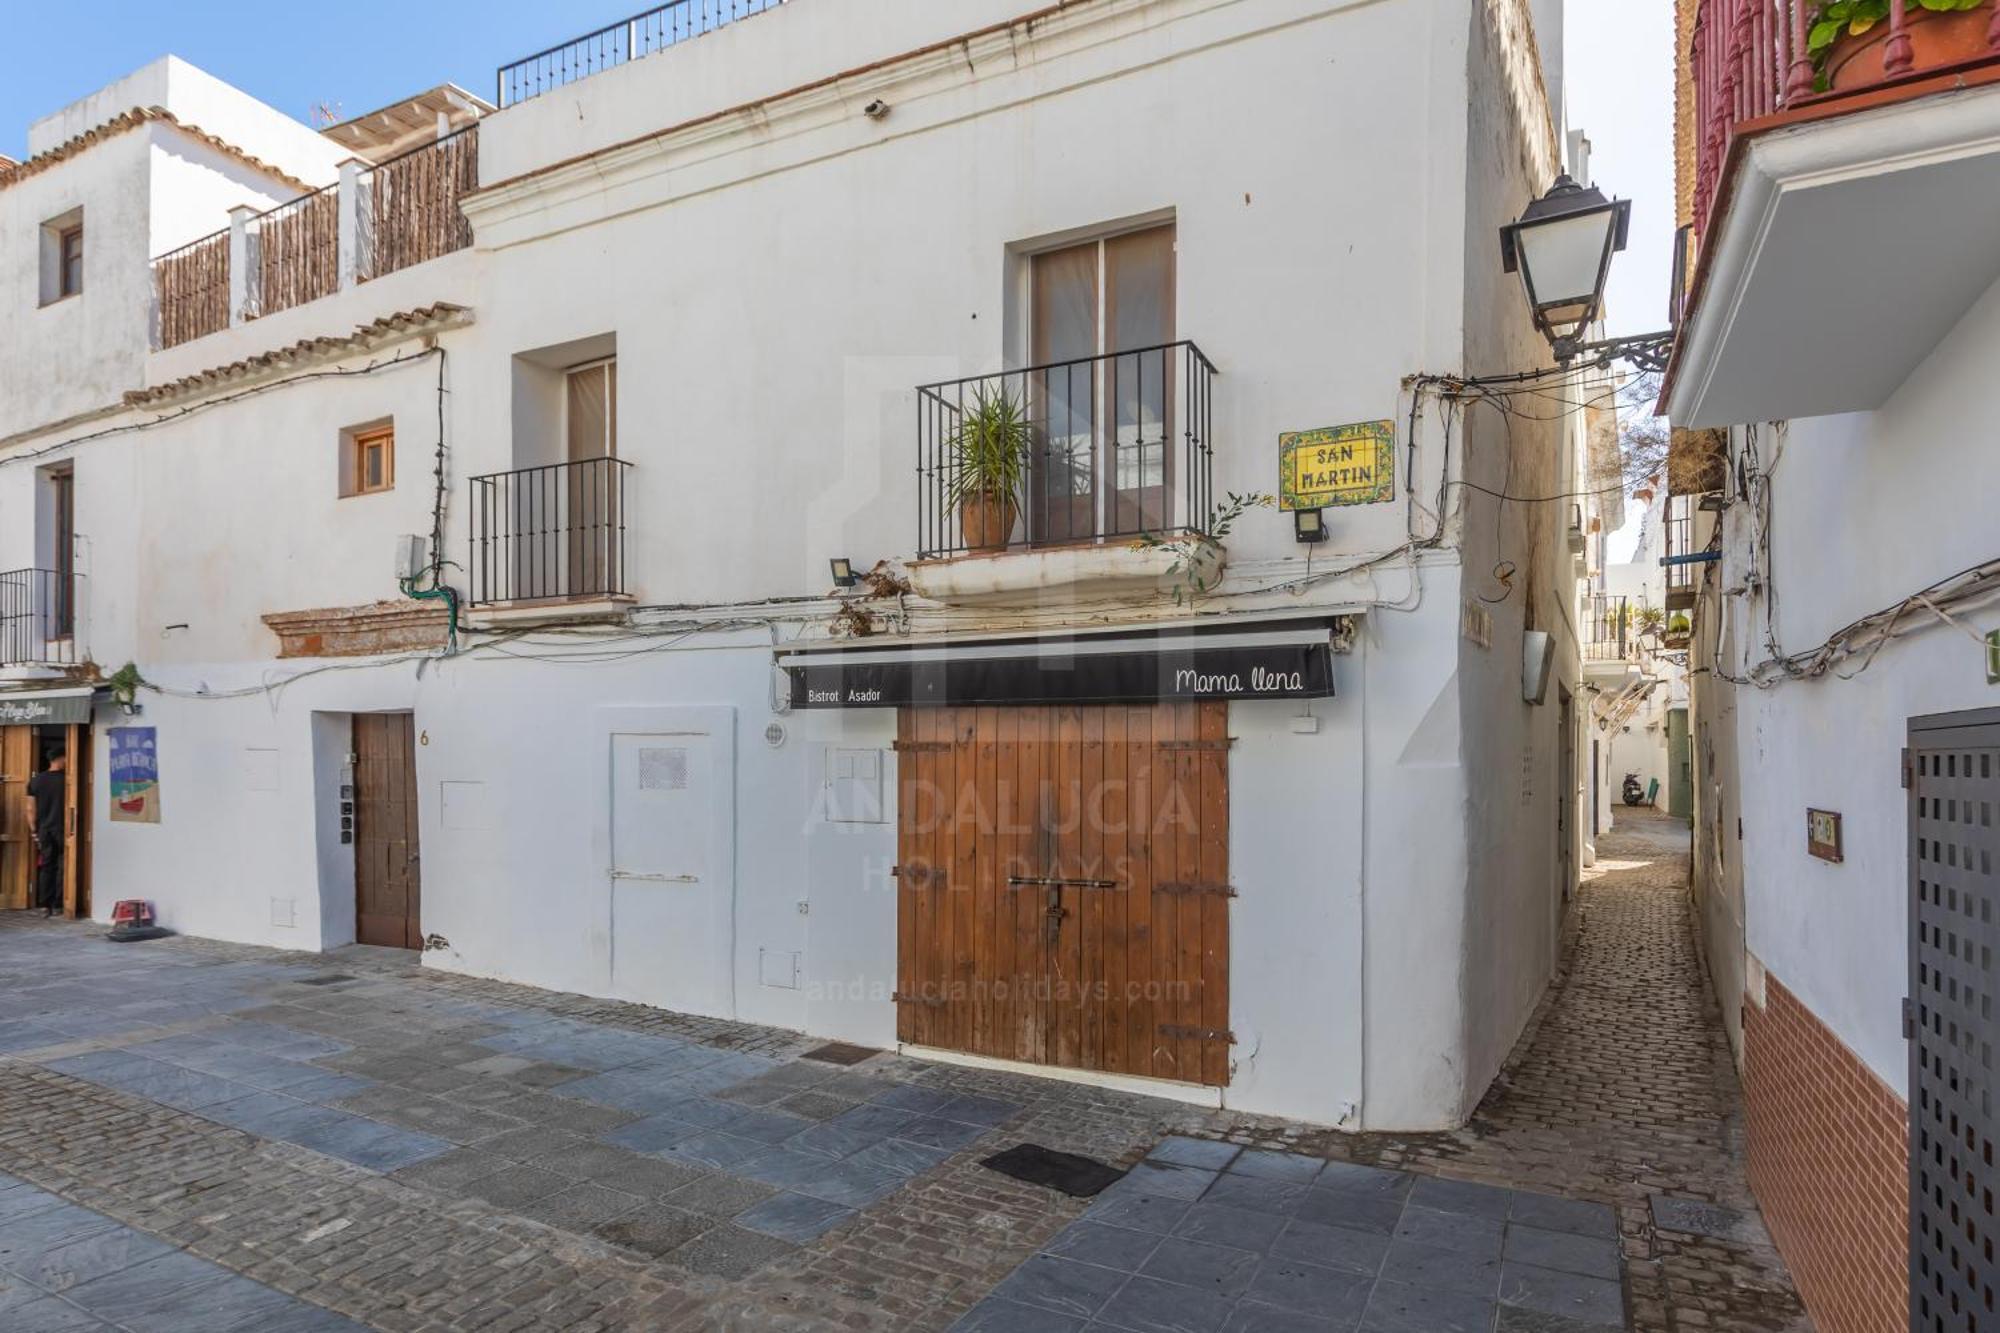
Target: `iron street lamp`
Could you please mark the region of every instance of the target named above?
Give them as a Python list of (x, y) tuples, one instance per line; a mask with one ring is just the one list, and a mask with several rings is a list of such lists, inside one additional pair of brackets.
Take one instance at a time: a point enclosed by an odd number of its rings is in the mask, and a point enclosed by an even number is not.
[(1627, 246), (1631, 201), (1607, 199), (1595, 186), (1582, 186), (1563, 172), (1545, 194), (1531, 203), (1518, 220), (1502, 227), (1500, 236), (1504, 271), (1519, 273), (1535, 325), (1549, 341), (1560, 365), (1586, 354), (1603, 363), (1621, 356), (1647, 369), (1662, 369), (1672, 344), (1672, 332), (1586, 343), (1587, 330), (1600, 316), (1612, 257)]

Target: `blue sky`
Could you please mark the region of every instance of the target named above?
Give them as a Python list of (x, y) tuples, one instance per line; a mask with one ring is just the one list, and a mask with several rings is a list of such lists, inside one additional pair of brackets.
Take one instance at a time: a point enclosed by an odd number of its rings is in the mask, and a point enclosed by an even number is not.
[(271, 5), (199, 0), (73, 0), (58, 4), (15, 2), (0, 5), (10, 58), (0, 85), (0, 153), (22, 157), (28, 124), (163, 54), (175, 54), (308, 124), (317, 105), (329, 102), (346, 117), (366, 111), (448, 80), (490, 99), (496, 66), (625, 17), (643, 0), (341, 0), (337, 3)]

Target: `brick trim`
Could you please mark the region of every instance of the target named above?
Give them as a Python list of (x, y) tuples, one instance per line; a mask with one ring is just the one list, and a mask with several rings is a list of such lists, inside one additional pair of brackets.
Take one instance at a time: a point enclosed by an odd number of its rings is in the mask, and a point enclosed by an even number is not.
[(1876, 1333), (1905, 1327), (1907, 1321), (1908, 1133), (1906, 1104), (1777, 979), (1767, 975), (1762, 1007), (1747, 993), (1743, 1007), (1744, 1077), (1749, 1179), (1770, 1230), (1819, 1333)]

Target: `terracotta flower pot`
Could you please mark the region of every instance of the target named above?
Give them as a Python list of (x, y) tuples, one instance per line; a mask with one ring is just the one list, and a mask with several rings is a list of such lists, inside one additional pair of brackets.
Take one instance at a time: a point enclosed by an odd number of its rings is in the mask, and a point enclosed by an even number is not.
[[(1909, 5), (1905, 28), (1913, 49), (1912, 73), (1945, 67), (1993, 54), (1988, 35), (1995, 16), (1990, 5), (1970, 10), (1936, 12)], [(1846, 91), (1875, 85), (1888, 77), (1882, 63), (1891, 32), (1890, 23), (1884, 19), (1863, 35), (1842, 37), (1834, 44), (1824, 72), (1830, 92)]]
[(977, 553), (990, 553), (1003, 550), (1008, 546), (1020, 509), (1013, 496), (980, 491), (961, 498), (959, 509), (961, 532), (968, 549)]

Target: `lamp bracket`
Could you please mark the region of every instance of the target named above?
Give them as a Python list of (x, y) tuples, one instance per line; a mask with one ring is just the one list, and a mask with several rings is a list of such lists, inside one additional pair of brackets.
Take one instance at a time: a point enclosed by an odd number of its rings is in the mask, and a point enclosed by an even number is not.
[(1643, 372), (1664, 373), (1672, 352), (1676, 336), (1673, 330), (1588, 342), (1573, 338), (1555, 340), (1553, 346), (1557, 362), (1564, 365), (1580, 359), (1599, 365), (1606, 365), (1615, 360), (1626, 360)]

